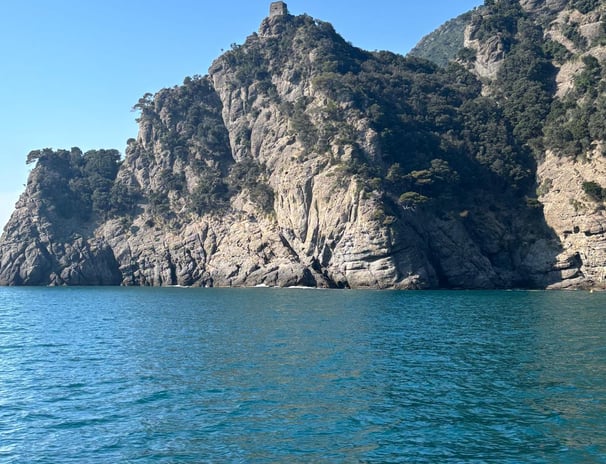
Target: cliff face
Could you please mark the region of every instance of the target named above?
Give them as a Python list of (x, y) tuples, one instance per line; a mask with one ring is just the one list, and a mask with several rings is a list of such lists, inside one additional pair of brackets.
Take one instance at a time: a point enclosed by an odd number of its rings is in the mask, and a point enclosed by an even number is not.
[[(547, 224), (556, 232), (564, 250), (558, 257), (558, 262), (576, 262), (575, 266), (567, 271), (571, 278), (555, 284), (554, 287), (604, 287), (606, 283), (606, 215), (604, 209), (606, 178), (605, 111), (606, 100), (603, 91), (606, 80), (606, 8), (599, 2), (587, 2), (583, 9), (583, 2), (573, 2), (556, 11), (555, 19), (545, 27), (544, 33), (547, 40), (559, 44), (567, 53), (566, 58), (557, 63), (556, 88), (556, 110), (551, 113), (553, 123), (547, 127), (548, 147), (541, 158), (537, 172), (540, 200), (544, 205), (544, 213)], [(563, 143), (562, 138), (568, 139), (568, 143)], [(577, 141), (570, 145), (570, 139)]]
[[(534, 154), (537, 160), (537, 195), (542, 205), (545, 221), (557, 236), (562, 248), (556, 259), (555, 269), (560, 269), (562, 278), (549, 287), (556, 288), (601, 287), (606, 284), (606, 264), (604, 202), (606, 195), (602, 188), (606, 183), (606, 159), (604, 155), (604, 105), (603, 88), (606, 81), (606, 69), (603, 64), (606, 57), (606, 12), (603, 2), (567, 0), (524, 0), (519, 2), (521, 9), (516, 19), (531, 24), (534, 29), (534, 42), (541, 44), (541, 50), (535, 53), (552, 67), (552, 71), (540, 77), (543, 82), (552, 83), (549, 92), (550, 107), (542, 112), (540, 137), (534, 137)], [(512, 97), (504, 89), (512, 56), (519, 55), (529, 30), (520, 27), (509, 29), (502, 27), (490, 34), (486, 34), (486, 28), (508, 16), (502, 12), (517, 2), (502, 2), (506, 6), (482, 8), (467, 28), (465, 45), (478, 53), (471, 67), (475, 73), (484, 79), (484, 93)], [(532, 83), (531, 79), (521, 83), (527, 85), (525, 92), (531, 93)], [(526, 95), (526, 103), (531, 102), (533, 97)], [(527, 115), (538, 119), (536, 113)]]
[[(427, 62), (386, 53), (367, 53), (346, 43), (329, 25), (305, 16), (267, 17), (257, 33), (216, 60), (205, 77), (186, 78), (183, 85), (143, 97), (138, 103), (140, 131), (136, 139), (129, 140), (124, 160), (108, 159), (108, 153), (46, 150), (29, 155), (37, 164), (0, 242), (0, 285), (84, 285), (302, 286), (373, 288), (471, 288), (544, 287), (557, 284), (586, 285), (588, 262), (573, 244), (562, 240), (548, 227), (534, 195), (536, 164), (516, 137), (497, 104), (482, 96), (482, 84), (460, 65), (441, 70)], [(558, 181), (545, 162), (538, 167), (539, 179)], [(599, 228), (579, 225), (579, 238), (589, 229), (588, 244)], [(556, 191), (553, 187), (542, 196), (549, 217), (548, 195)]]

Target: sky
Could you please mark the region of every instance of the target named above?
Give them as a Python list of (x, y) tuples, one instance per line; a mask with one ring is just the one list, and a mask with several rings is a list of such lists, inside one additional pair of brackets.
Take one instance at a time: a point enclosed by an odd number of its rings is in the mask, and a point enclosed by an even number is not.
[[(0, 229), (7, 222), (19, 195), (23, 192), (30, 166), (25, 165), (26, 155), (33, 149), (80, 147), (83, 151), (100, 148), (114, 148), (123, 153), (128, 138), (137, 136), (137, 127), (132, 106), (146, 93), (181, 84), (186, 76), (205, 75), (213, 60), (234, 43), (241, 44), (260, 24), (269, 11), (270, 0), (240, 0), (224, 1), (188, 0), (1, 0), (0, 12)], [(308, 14), (315, 18), (332, 23), (338, 33), (356, 46), (368, 50), (389, 50), (404, 55), (424, 36), (448, 20), (483, 4), (482, 0), (373, 0), (287, 0), (290, 14)]]

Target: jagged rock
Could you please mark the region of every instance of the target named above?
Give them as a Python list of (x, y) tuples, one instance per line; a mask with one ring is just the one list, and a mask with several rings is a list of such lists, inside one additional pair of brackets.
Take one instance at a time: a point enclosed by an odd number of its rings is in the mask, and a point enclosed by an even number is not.
[(29, 191), (25, 191), (17, 205), (17, 209), (7, 225), (1, 244), (0, 285), (119, 285), (122, 279), (113, 251), (104, 241), (93, 239), (85, 241), (80, 237), (74, 237), (73, 241), (56, 241), (55, 226), (39, 216), (32, 216), (30, 208), (38, 204), (29, 198)]
[(496, 77), (505, 56), (505, 48), (501, 36), (497, 35), (491, 37), (487, 40), (482, 41), (475, 38), (475, 31), (472, 24), (465, 29), (464, 47), (476, 50), (476, 58), (474, 64), (474, 69), (478, 76), (488, 79), (494, 80)]

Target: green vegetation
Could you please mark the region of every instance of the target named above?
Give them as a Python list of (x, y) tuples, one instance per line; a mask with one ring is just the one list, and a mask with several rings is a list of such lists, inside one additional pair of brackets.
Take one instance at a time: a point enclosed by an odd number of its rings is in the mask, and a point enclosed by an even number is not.
[[(245, 195), (263, 211), (272, 213), (275, 195), (268, 181), (271, 174), (253, 152), (257, 118), (269, 115), (269, 107), (287, 126), (288, 133), (302, 150), (292, 158), (298, 162), (316, 159), (348, 180), (353, 177), (367, 195), (371, 192), (391, 205), (388, 216), (397, 218), (397, 208), (432, 208), (457, 215), (497, 197), (516, 206), (536, 207), (535, 160), (547, 147), (563, 155), (578, 156), (594, 148), (594, 141), (606, 140), (606, 72), (599, 61), (588, 54), (582, 57), (583, 70), (575, 77), (574, 90), (564, 99), (554, 98), (556, 65), (572, 59), (571, 53), (559, 43), (545, 38), (541, 25), (527, 14), (517, 0), (487, 0), (484, 6), (447, 24), (427, 47), (442, 66), (415, 56), (404, 57), (388, 52), (367, 52), (350, 45), (329, 24), (306, 16), (286, 16), (274, 22), (280, 34), (251, 35), (243, 45), (234, 45), (219, 61), (229, 91), (238, 93), (243, 117), (230, 137), (224, 121), (222, 102), (209, 77), (187, 77), (182, 85), (143, 96), (135, 106), (143, 136), (128, 141), (126, 156), (147, 178), (128, 181), (116, 179), (121, 160), (115, 149), (86, 152), (41, 150), (29, 153), (27, 163), (38, 162), (40, 190), (60, 216), (93, 219), (131, 213), (139, 203), (157, 216), (199, 215), (227, 212), (235, 195)], [(495, 81), (484, 85), (467, 69), (477, 59), (475, 50), (462, 48), (462, 26), (471, 24), (475, 40), (499, 40), (499, 50), (506, 52)], [(582, 50), (587, 46), (576, 24), (570, 23), (563, 32)], [(599, 1), (577, 0), (571, 4), (584, 14), (599, 6)], [(593, 199), (603, 198), (601, 187), (587, 185), (586, 192)], [(281, 95), (277, 89), (290, 86), (289, 93)]]
[[(362, 148), (355, 140), (351, 141), (356, 153), (349, 166), (349, 172), (367, 178), (386, 178), (381, 188), (397, 199), (407, 192), (406, 203), (414, 192), (427, 199), (463, 197), (454, 193), (476, 188), (501, 189), (507, 186), (523, 190), (531, 184), (532, 159), (516, 140), (514, 127), (509, 124), (504, 110), (493, 101), (481, 96), (481, 84), (468, 71), (454, 63), (443, 69), (427, 61), (416, 58), (405, 58), (385, 51), (359, 58), (356, 72), (339, 73), (331, 72), (318, 74), (314, 79), (314, 85), (321, 90), (340, 107), (351, 107), (366, 117), (379, 136), (382, 155), (380, 162), (367, 159)], [(437, 164), (447, 166), (452, 175), (446, 176), (437, 173)], [(414, 201), (419, 204), (429, 201)]]
[[(504, 117), (504, 124), (510, 127), (514, 139), (508, 142), (509, 147), (496, 163), (505, 162), (512, 154), (518, 161), (524, 158), (523, 154), (540, 156), (546, 147), (562, 155), (569, 156), (578, 156), (592, 149), (595, 141), (606, 140), (606, 99), (603, 95), (606, 88), (604, 82), (604, 71), (597, 59), (590, 55), (582, 56), (583, 70), (574, 78), (575, 89), (562, 99), (554, 99), (556, 70), (551, 62), (561, 63), (574, 58), (560, 43), (545, 39), (541, 26), (524, 12), (516, 0), (486, 2), (484, 13), (474, 20), (479, 31), (478, 38), (486, 38), (497, 32), (508, 52), (500, 68), (494, 87), (494, 100)], [(585, 49), (587, 44), (576, 23), (568, 22), (562, 32), (580, 49)], [(576, 1), (571, 5), (583, 13), (588, 13), (599, 6), (600, 1)], [(523, 163), (525, 169), (533, 169), (529, 163)], [(508, 168), (512, 174), (515, 170)]]
[(571, 0), (571, 6), (579, 11), (584, 14), (586, 14), (600, 6), (603, 0)]
[(582, 184), (583, 191), (594, 201), (599, 202), (606, 200), (606, 189), (596, 182), (592, 181), (587, 181)]
[(229, 201), (231, 197), (245, 190), (251, 201), (258, 205), (262, 211), (269, 213), (273, 211), (274, 193), (266, 180), (266, 169), (256, 161), (248, 158), (232, 165), (227, 176), (223, 177), (217, 169), (208, 168), (201, 173), (196, 186), (189, 196), (188, 203), (189, 211), (199, 215), (221, 211), (225, 211), (229, 206)]
[(576, 157), (585, 153), (594, 148), (593, 142), (606, 140), (606, 97), (604, 93), (606, 83), (605, 76), (605, 71), (597, 59), (589, 55), (582, 57), (584, 68), (574, 79), (575, 87), (565, 98), (554, 101), (547, 119), (544, 131), (546, 146), (563, 156)]
[(269, 213), (273, 211), (274, 197), (274, 193), (271, 187), (267, 182), (267, 171), (265, 167), (254, 159), (247, 159), (234, 164), (230, 169), (227, 181), (228, 188), (232, 195), (237, 194), (244, 190), (248, 192), (249, 198), (255, 203), (264, 211)]
[(217, 169), (208, 168), (200, 173), (197, 184), (189, 196), (189, 207), (190, 211), (199, 215), (210, 212), (214, 212), (226, 208), (228, 204), (228, 190), (226, 185)]
[(581, 33), (579, 24), (574, 22), (568, 22), (563, 26), (562, 30), (562, 34), (572, 42), (577, 49), (583, 50), (588, 44), (586, 39)]
[(529, 144), (534, 140), (541, 138), (543, 122), (549, 112), (555, 85), (555, 69), (545, 54), (542, 45), (542, 33), (539, 27), (523, 16), (518, 22), (518, 33), (509, 53), (503, 63), (497, 77), (497, 85), (500, 91), (499, 98), (504, 114), (512, 126), (513, 134), (520, 145)]
[(517, 33), (518, 23), (519, 18), (524, 14), (521, 6), (518, 0), (486, 0), (484, 4), (484, 10), (482, 14), (474, 15), (472, 19), (472, 27), (475, 32), (474, 38), (483, 41), (487, 40), (496, 36), (500, 38), (505, 51), (508, 52), (515, 42), (515, 37)]
[[(269, 102), (277, 103), (289, 122), (289, 129), (305, 149), (305, 156), (329, 155), (332, 165), (342, 166), (342, 173), (358, 177), (367, 190), (374, 191), (407, 205), (443, 205), (454, 199), (466, 202), (479, 191), (510, 192), (521, 197), (533, 187), (534, 162), (530, 148), (542, 138), (542, 122), (550, 110), (555, 72), (547, 53), (562, 53), (555, 46), (543, 48), (542, 32), (526, 19), (518, 1), (488, 2), (484, 8), (489, 14), (462, 16), (460, 22), (481, 21), (476, 25), (480, 38), (498, 32), (510, 53), (498, 78), (496, 99), (481, 96), (481, 83), (463, 67), (454, 63), (442, 68), (426, 60), (414, 57), (407, 58), (388, 52), (369, 53), (351, 46), (336, 33), (330, 24), (314, 20), (306, 15), (284, 18), (279, 24), (281, 34), (261, 39), (254, 33), (242, 46), (235, 46), (223, 56), (223, 65), (233, 70), (233, 89), (247, 88), (247, 96), (264, 94)], [(281, 101), (270, 77), (278, 75), (287, 78), (296, 85), (305, 80), (325, 96), (325, 105), (318, 109), (309, 95), (290, 101)], [(357, 131), (348, 121), (364, 118), (377, 134), (381, 154), (379, 159), (370, 159)], [(330, 150), (334, 147), (348, 147), (349, 158), (344, 161)], [(472, 50), (462, 50), (465, 61), (473, 61), (475, 54)], [(250, 136), (243, 135), (236, 141), (244, 149)], [(232, 186), (227, 187), (228, 192), (238, 191)], [(250, 174), (250, 179), (260, 179), (256, 174)]]
[[(185, 78), (183, 85), (161, 90), (155, 95), (147, 94), (132, 108), (140, 112), (139, 123), (143, 125), (150, 124), (156, 138), (162, 145), (164, 150), (169, 151), (174, 159), (179, 159), (183, 161), (193, 163), (197, 160), (210, 159), (218, 160), (231, 158), (228, 133), (223, 123), (221, 113), (221, 102), (212, 85), (207, 77), (195, 76)], [(134, 143), (133, 148), (140, 155), (145, 156), (144, 151)]]
[(85, 220), (96, 218), (104, 219), (110, 216), (127, 214), (136, 202), (137, 193), (115, 180), (121, 163), (119, 151), (115, 150), (91, 150), (83, 154), (81, 150), (75, 147), (70, 150), (55, 150), (50, 149), (36, 150), (29, 153), (27, 159), (28, 164), (37, 161), (36, 177), (40, 195), (49, 210), (64, 218), (74, 218)]
[(571, 59), (572, 55), (565, 46), (558, 42), (552, 40), (546, 39), (543, 45), (543, 52), (546, 58), (553, 61), (558, 64), (563, 64), (567, 60)]

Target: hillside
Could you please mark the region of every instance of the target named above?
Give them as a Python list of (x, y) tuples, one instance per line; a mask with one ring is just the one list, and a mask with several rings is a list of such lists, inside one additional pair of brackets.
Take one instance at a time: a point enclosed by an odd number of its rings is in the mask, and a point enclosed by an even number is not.
[[(603, 237), (595, 226), (577, 225), (566, 236), (553, 221), (552, 201), (562, 208), (562, 199), (550, 199), (560, 178), (551, 171), (560, 163), (592, 163), (603, 140), (599, 118), (594, 116), (586, 141), (579, 140), (576, 153), (568, 151), (577, 136), (543, 137), (557, 126), (576, 123), (579, 113), (601, 114), (601, 33), (573, 49), (550, 28), (567, 9), (545, 11), (544, 5), (493, 1), (473, 13), (464, 36), (466, 52), (444, 68), (419, 58), (361, 50), (347, 43), (329, 24), (310, 17), (276, 13), (262, 21), (259, 31), (218, 58), (205, 76), (186, 77), (182, 85), (143, 96), (135, 106), (139, 113), (139, 134), (128, 142), (124, 160), (113, 150), (38, 150), (29, 154), (28, 162), (37, 163), (0, 241), (0, 285), (80, 285), (307, 286), (365, 288), (493, 288), (567, 286), (600, 286), (597, 253), (590, 261), (579, 251), (580, 241), (567, 245), (570, 235), (583, 236), (592, 247)], [(584, 203), (575, 213), (599, 225), (604, 197), (602, 172), (592, 167), (582, 171), (574, 164)], [(590, 17), (602, 21), (598, 6), (568, 14), (565, 25), (579, 17), (578, 33), (584, 34)], [(562, 76), (570, 63), (578, 63), (576, 72)]]
[(421, 39), (418, 43), (407, 55), (429, 60), (441, 66), (446, 66), (450, 61), (455, 60), (460, 50), (464, 48), (465, 30), (470, 24), (473, 13), (468, 12), (448, 21), (437, 29)]

